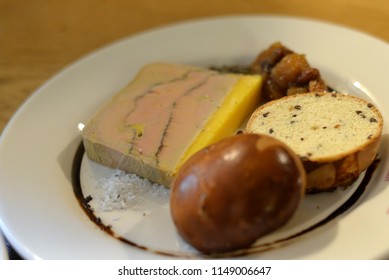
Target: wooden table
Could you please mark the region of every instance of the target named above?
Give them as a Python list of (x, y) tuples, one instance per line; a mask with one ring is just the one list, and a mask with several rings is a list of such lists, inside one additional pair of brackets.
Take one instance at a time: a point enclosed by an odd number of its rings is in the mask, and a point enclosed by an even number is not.
[[(245, 14), (273, 14), (313, 18), (339, 24), (365, 32), (389, 42), (389, 2), (385, 0), (287, 0), (191, 0), (187, 1), (177, 0), (112, 0), (108, 1), (98, 0), (53, 0), (49, 1), (39, 0), (0, 0), (0, 136), (8, 122), (19, 107), (33, 92), (47, 80), (70, 63), (91, 51), (115, 40), (155, 27), (187, 20), (222, 15)], [(19, 258), (11, 249), (10, 254), (11, 258)]]
[(155, 0), (115, 0), (107, 1), (97, 0), (65, 1), (53, 0), (49, 1), (39, 0), (0, 0), (0, 134), (18, 108), (34, 91), (48, 79), (67, 65), (85, 54), (114, 40), (158, 26), (179, 22), (184, 20), (222, 15), (243, 14), (276, 14), (314, 18), (344, 25), (367, 33), (389, 42), (389, 2), (385, 0), (313, 0), (230, 0), (226, 1), (212, 0), (192, 0), (188, 1), (170, 0), (159, 1)]

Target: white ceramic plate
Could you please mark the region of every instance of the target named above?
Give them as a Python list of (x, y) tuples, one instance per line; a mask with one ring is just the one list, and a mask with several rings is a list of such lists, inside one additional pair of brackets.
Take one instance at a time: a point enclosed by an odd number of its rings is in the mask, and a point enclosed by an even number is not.
[(4, 260), (8, 259), (8, 255), (5, 243), (5, 241), (1, 232), (0, 233), (0, 260)]
[[(81, 140), (77, 127), (78, 123), (86, 122), (105, 101), (128, 83), (140, 68), (148, 62), (165, 61), (206, 66), (216, 66), (249, 63), (262, 50), (277, 40), (292, 49), (305, 54), (313, 66), (320, 68), (324, 78), (332, 88), (361, 96), (376, 104), (386, 117), (386, 113), (389, 109), (389, 84), (387, 80), (387, 66), (389, 62), (389, 47), (386, 43), (359, 32), (326, 23), (302, 19), (271, 16), (249, 16), (245, 17), (226, 17), (189, 22), (154, 30), (122, 40), (95, 52), (67, 68), (45, 84), (21, 107), (0, 138), (0, 225), (9, 241), (23, 257), (30, 259), (129, 259), (133, 258), (150, 259), (180, 257), (201, 257), (178, 237), (169, 218), (167, 198), (162, 196), (157, 202), (149, 200), (140, 208), (124, 213), (119, 211), (109, 212), (100, 212), (104, 224), (110, 224), (114, 233), (125, 237), (140, 246), (129, 245), (99, 229), (88, 217), (78, 203), (72, 187), (72, 168), (75, 155)], [(287, 227), (259, 241), (259, 248), (244, 253), (241, 257), (272, 259), (362, 259), (385, 258), (389, 253), (389, 187), (388, 128), (385, 123), (379, 163), (361, 196), (349, 210), (326, 223), (327, 217), (358, 190), (363, 177), (345, 192), (341, 191), (304, 201), (305, 205), (313, 211), (308, 216), (301, 212)], [(84, 158), (81, 170), (81, 183), (85, 193), (96, 191), (93, 187), (100, 177), (110, 176), (113, 171), (95, 165)]]

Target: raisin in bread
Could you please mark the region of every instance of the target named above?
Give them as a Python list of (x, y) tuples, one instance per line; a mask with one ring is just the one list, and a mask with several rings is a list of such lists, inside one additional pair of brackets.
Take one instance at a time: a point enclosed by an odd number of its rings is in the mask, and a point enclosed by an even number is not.
[(340, 186), (345, 187), (353, 183), (358, 177), (374, 160), (378, 152), (383, 126), (383, 117), (376, 107), (370, 103), (360, 98), (346, 94), (323, 92), (319, 93), (307, 93), (292, 95), (264, 104), (253, 113), (247, 124), (245, 133), (256, 133), (270, 135), (286, 143), (299, 155), (303, 162), (307, 175), (307, 193), (328, 191)]

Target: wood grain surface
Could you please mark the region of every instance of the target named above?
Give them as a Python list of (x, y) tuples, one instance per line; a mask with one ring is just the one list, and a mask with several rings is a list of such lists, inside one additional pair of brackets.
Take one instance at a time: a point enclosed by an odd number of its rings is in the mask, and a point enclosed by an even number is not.
[(305, 17), (322, 20), (346, 26), (370, 34), (389, 43), (389, 1), (385, 0), (288, 0), (192, 0), (188, 1), (170, 0), (110, 0), (61, 0), (44, 1), (40, 0), (0, 0), (0, 134), (20, 106), (35, 90), (56, 73), (75, 60), (90, 52), (115, 40), (156, 27), (192, 19), (224, 15), (251, 14), (272, 14)]
[[(338, 24), (367, 33), (389, 43), (389, 1), (385, 0), (247, 0), (191, 0), (187, 1), (177, 0), (78, 0), (0, 0), (0, 136), (9, 121), (24, 101), (38, 88), (60, 70), (86, 54), (115, 40), (156, 27), (177, 23), (187, 20), (216, 16), (250, 14), (254, 15), (269, 14), (304, 17)], [(20, 259), (20, 256), (8, 245), (10, 259)]]

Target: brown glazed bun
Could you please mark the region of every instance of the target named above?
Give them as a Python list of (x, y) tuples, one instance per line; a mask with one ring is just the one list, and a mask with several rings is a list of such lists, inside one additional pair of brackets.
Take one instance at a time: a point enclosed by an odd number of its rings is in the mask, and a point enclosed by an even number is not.
[(242, 134), (225, 139), (202, 150), (191, 157), (181, 168), (173, 184), (170, 203), (172, 218), (181, 236), (194, 247), (206, 254), (227, 252), (248, 247), (260, 237), (278, 228), (287, 222), (295, 211), (305, 191), (306, 177), (303, 166), (299, 158), (291, 149), (281, 142), (269, 136), (252, 134)]

